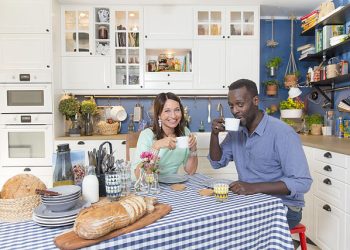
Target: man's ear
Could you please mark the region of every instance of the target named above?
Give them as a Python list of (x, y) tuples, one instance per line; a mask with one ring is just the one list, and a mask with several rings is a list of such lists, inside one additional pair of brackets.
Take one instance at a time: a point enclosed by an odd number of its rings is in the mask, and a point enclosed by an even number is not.
[(254, 96), (253, 99), (253, 101), (254, 105), (258, 106), (259, 102), (259, 97), (258, 96)]

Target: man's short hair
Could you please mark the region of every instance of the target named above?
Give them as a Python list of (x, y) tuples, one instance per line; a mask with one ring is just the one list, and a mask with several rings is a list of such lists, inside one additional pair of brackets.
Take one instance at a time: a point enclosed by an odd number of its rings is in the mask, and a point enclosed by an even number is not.
[(238, 89), (243, 87), (247, 87), (246, 88), (251, 95), (253, 97), (258, 95), (258, 91), (257, 88), (256, 83), (248, 79), (240, 79), (230, 84), (229, 89), (229, 90), (233, 90)]

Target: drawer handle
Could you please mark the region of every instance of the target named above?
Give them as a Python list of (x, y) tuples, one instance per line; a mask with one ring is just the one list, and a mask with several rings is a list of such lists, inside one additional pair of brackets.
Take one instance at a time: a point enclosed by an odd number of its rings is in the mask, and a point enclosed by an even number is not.
[(330, 152), (326, 152), (324, 155), (325, 158), (332, 158), (332, 154)]
[(324, 183), (328, 185), (332, 185), (332, 183), (330, 179), (328, 178), (327, 178), (323, 180), (323, 184)]
[(23, 171), (26, 172), (30, 172), (32, 170), (30, 168), (26, 167), (26, 169), (25, 167)]
[(328, 172), (332, 172), (332, 170), (331, 166), (327, 165), (326, 166), (325, 165), (323, 169)]
[(122, 141), (121, 144), (125, 145), (126, 143), (126, 141)]
[(323, 209), (329, 212), (331, 212), (331, 207), (327, 204), (323, 206)]
[(85, 142), (83, 141), (78, 141), (78, 143), (76, 144), (81, 145), (85, 145)]

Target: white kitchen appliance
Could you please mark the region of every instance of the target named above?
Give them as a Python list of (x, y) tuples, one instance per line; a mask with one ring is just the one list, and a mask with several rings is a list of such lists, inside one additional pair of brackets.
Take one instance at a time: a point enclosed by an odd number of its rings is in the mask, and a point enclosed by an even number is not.
[(0, 133), (1, 161), (3, 166), (52, 166), (52, 138), (53, 134), (52, 123), (52, 114), (44, 114), (0, 114)]
[(26, 83), (21, 82), (17, 83), (0, 83), (0, 109), (1, 113), (52, 113), (51, 87), (51, 83)]

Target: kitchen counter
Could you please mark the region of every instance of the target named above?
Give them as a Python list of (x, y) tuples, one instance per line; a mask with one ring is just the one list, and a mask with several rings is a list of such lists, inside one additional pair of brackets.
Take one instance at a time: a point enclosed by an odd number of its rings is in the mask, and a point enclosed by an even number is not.
[(300, 135), (301, 140), (303, 145), (320, 149), (327, 150), (334, 152), (343, 154), (350, 155), (350, 139), (346, 138), (338, 138), (334, 136), (326, 136), (304, 135)]

